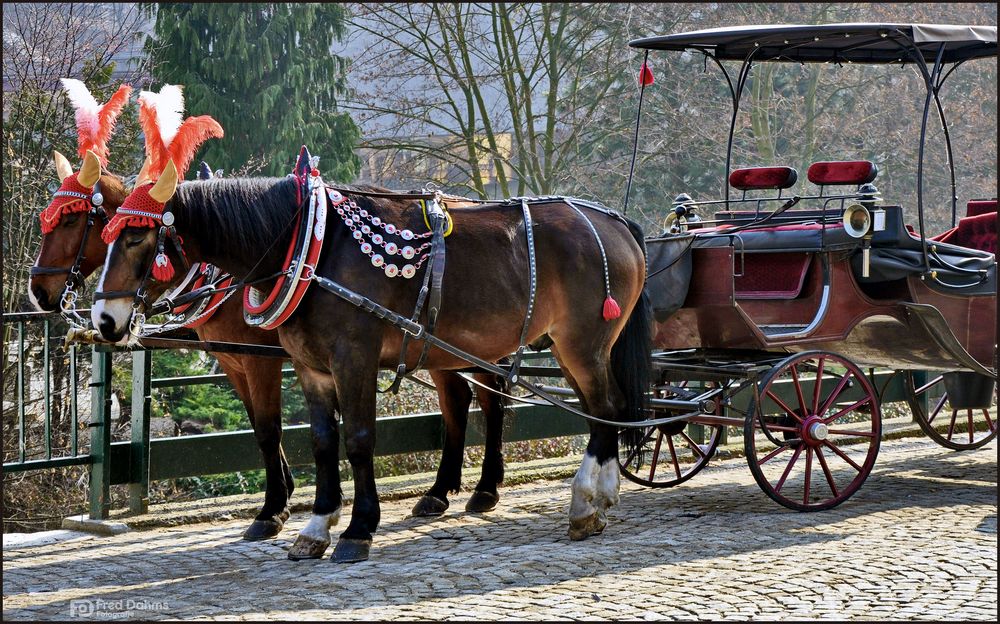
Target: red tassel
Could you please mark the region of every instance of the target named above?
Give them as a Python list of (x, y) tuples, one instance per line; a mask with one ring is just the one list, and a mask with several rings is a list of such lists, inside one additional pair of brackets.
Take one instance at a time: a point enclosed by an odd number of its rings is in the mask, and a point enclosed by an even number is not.
[(654, 84), (654, 77), (652, 72), (646, 62), (643, 62), (640, 70), (638, 79), (641, 86), (648, 86)]
[(621, 310), (619, 305), (613, 297), (609, 296), (604, 300), (603, 311), (603, 316), (606, 321), (610, 321), (619, 318), (621, 315)]
[(154, 279), (164, 283), (169, 282), (173, 277), (175, 272), (169, 257), (162, 253), (160, 253), (155, 257), (152, 272)]

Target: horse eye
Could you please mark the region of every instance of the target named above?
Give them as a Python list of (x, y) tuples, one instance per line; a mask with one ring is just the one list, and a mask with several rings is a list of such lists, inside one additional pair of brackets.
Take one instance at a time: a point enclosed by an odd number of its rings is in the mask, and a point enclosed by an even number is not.
[(144, 237), (132, 237), (126, 239), (126, 247), (131, 248), (135, 247), (139, 245), (144, 241)]
[(80, 218), (80, 214), (72, 214), (70, 215), (65, 215), (61, 220), (61, 224), (66, 227), (74, 225), (78, 222)]

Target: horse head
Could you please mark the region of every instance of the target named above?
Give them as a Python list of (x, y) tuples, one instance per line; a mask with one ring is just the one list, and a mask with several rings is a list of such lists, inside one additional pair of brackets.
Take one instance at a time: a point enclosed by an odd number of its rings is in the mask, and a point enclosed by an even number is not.
[(100, 264), (106, 250), (98, 231), (124, 199), (126, 192), (122, 179), (104, 171), (108, 155), (108, 143), (117, 118), (128, 101), (132, 88), (123, 84), (105, 104), (99, 105), (85, 85), (79, 80), (63, 79), (63, 84), (75, 112), (78, 135), (78, 151), (82, 161), (81, 170), (74, 172), (70, 163), (59, 151), (53, 154), (60, 187), (40, 216), (43, 238), (38, 256), (30, 271), (28, 290), (32, 303), (40, 310), (51, 311), (76, 299), (76, 290)]
[(85, 279), (101, 266), (107, 248), (100, 235), (101, 229), (122, 203), (127, 193), (122, 177), (102, 171), (96, 155), (89, 151), (79, 171), (74, 172), (68, 160), (58, 152), (54, 152), (54, 158), (61, 185), (49, 205), (41, 214), (42, 241), (38, 255), (30, 271), (28, 295), (37, 309), (52, 312), (60, 305), (61, 299), (82, 286)]

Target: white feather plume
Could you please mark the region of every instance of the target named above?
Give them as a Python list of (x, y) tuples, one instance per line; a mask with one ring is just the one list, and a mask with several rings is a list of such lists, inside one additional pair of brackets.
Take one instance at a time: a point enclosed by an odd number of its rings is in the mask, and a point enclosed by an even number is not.
[(99, 128), (98, 114), (100, 110), (100, 106), (85, 84), (81, 80), (66, 78), (60, 79), (70, 101), (75, 110), (75, 115), (78, 131), (82, 133), (87, 133), (92, 137), (96, 136)]
[(157, 114), (157, 121), (160, 131), (162, 143), (169, 146), (183, 122), (184, 99), (181, 85), (172, 85), (166, 84), (156, 93), (149, 91), (142, 91), (138, 99), (146, 101), (153, 106)]

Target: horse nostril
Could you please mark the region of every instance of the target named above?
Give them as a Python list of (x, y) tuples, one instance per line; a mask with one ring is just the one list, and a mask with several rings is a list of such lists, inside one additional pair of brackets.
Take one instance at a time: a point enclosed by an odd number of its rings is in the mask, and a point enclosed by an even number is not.
[(108, 313), (102, 313), (100, 322), (98, 328), (103, 338), (110, 340), (114, 338), (115, 330), (115, 321)]

